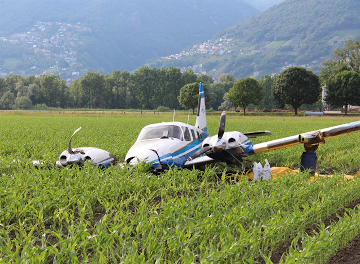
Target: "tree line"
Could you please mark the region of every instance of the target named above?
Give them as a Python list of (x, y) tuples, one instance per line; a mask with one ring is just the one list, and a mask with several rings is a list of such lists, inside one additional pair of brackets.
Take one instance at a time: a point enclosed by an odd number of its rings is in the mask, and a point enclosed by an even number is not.
[(151, 110), (159, 108), (166, 109), (177, 109), (187, 107), (179, 101), (180, 92), (181, 88), (187, 85), (197, 83), (196, 96), (198, 92), (198, 83), (201, 82), (207, 87), (207, 107), (217, 110), (222, 103), (224, 94), (232, 87), (235, 81), (234, 77), (230, 75), (225, 75), (221, 76), (220, 81), (215, 84), (212, 77), (207, 75), (197, 75), (191, 70), (181, 72), (180, 69), (174, 67), (161, 69), (145, 67), (141, 67), (132, 74), (126, 71), (115, 70), (111, 75), (93, 72), (88, 72), (83, 76), (76, 80), (68, 84), (57, 75), (48, 75), (23, 77), (20, 75), (8, 75), (0, 79), (0, 109), (31, 109), (37, 106), (60, 108), (116, 109), (146, 109)]
[(141, 67), (132, 74), (126, 71), (115, 70), (111, 75), (93, 72), (89, 72), (68, 85), (57, 75), (48, 75), (23, 77), (19, 75), (8, 75), (0, 79), (0, 109), (30, 109), (34, 106), (41, 105), (48, 107), (67, 108), (124, 109), (146, 109), (150, 110), (159, 109), (174, 109), (185, 108), (194, 110), (197, 105), (198, 83), (202, 82), (205, 86), (207, 107), (216, 110), (225, 110), (231, 108), (242, 108), (245, 115), (245, 111), (250, 105), (258, 109), (268, 109), (292, 107), (297, 115), (298, 109), (305, 104), (312, 110), (320, 105), (321, 86), (326, 86), (327, 94), (325, 100), (333, 107), (345, 107), (346, 114), (348, 105), (360, 105), (360, 41), (349, 40), (342, 49), (335, 50), (333, 59), (324, 63), (319, 76), (302, 67), (291, 67), (274, 76), (265, 76), (258, 80), (248, 77), (238, 80), (231, 75), (222, 75), (216, 83), (212, 77), (204, 74), (198, 76), (191, 70), (182, 72), (176, 67), (156, 69), (158, 68)]
[(58, 75), (50, 75), (22, 77), (21, 75), (8, 75), (0, 79), (0, 109), (29, 109), (37, 105), (45, 105), (48, 107), (72, 108), (127, 109), (133, 108), (142, 109), (153, 109), (162, 106), (172, 109), (181, 107), (177, 98), (181, 89), (185, 84), (202, 81), (209, 84), (213, 82), (212, 78), (206, 75), (198, 76), (191, 70), (182, 73), (179, 68), (165, 68), (161, 69), (142, 67), (132, 74), (126, 71), (115, 70), (111, 75), (93, 72), (88, 72), (83, 76), (67, 85)]

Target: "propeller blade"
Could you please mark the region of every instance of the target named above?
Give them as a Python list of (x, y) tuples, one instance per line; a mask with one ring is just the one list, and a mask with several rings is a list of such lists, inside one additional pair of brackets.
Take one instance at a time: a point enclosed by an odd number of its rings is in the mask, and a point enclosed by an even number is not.
[(221, 139), (222, 138), (225, 131), (226, 114), (226, 111), (223, 111), (221, 115), (220, 120), (218, 135), (218, 139)]
[(224, 154), (226, 161), (227, 159), (230, 163), (234, 164), (239, 167), (243, 167), (243, 166), (242, 162), (238, 159), (231, 153), (225, 149), (224, 148), (223, 153)]
[(211, 149), (213, 148), (209, 146), (205, 147), (204, 147), (195, 152), (191, 157), (190, 155), (190, 160), (194, 159), (206, 152)]
[(70, 138), (68, 146), (68, 150), (69, 154), (74, 154), (74, 153), (71, 146), (71, 142), (72, 138), (75, 134), (81, 130), (81, 127), (77, 128), (79, 129), (76, 129)]

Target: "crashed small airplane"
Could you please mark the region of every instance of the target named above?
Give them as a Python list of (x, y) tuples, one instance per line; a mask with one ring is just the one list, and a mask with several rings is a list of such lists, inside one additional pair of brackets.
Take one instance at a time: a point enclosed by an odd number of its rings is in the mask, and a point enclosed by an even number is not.
[[(360, 130), (360, 121), (353, 122), (341, 125), (309, 132), (256, 144), (252, 144), (249, 138), (270, 135), (270, 131), (264, 131), (244, 133), (237, 131), (225, 132), (226, 112), (222, 112), (220, 119), (218, 134), (214, 136), (210, 137), (207, 131), (204, 85), (200, 82), (199, 89), (197, 116), (195, 126), (180, 122), (166, 122), (153, 124), (145, 126), (141, 131), (134, 145), (131, 147), (126, 155), (124, 163), (132, 165), (136, 165), (143, 162), (150, 163), (152, 169), (156, 172), (161, 171), (173, 166), (184, 168), (188, 168), (197, 167), (205, 164), (217, 162), (225, 162), (229, 165), (233, 165), (243, 168), (242, 162), (247, 156), (278, 149), (303, 143), (305, 150), (302, 155), (301, 162), (301, 169), (305, 170), (309, 169), (315, 172), (317, 159), (315, 151), (326, 139)], [(108, 167), (117, 163), (116, 157), (107, 151), (97, 148), (90, 147), (76, 148), (71, 148), (71, 143), (72, 137), (81, 129), (79, 128), (73, 134), (70, 139), (68, 149), (62, 152), (57, 163), (59, 167), (64, 167), (74, 164), (83, 165), (87, 160), (93, 165), (103, 167)]]

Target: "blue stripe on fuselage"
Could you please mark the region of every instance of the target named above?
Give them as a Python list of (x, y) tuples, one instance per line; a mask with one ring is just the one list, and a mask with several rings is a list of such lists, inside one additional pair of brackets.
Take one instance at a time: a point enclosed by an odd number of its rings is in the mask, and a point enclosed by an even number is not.
[[(184, 167), (184, 164), (187, 159), (198, 150), (199, 150), (203, 141), (198, 138), (182, 148), (172, 153), (170, 153), (160, 157), (160, 160), (162, 164), (170, 165), (174, 165), (178, 167)], [(201, 138), (205, 139), (208, 135), (209, 134), (205, 132), (204, 131), (200, 137)], [(151, 166), (155, 168), (159, 163), (154, 161), (153, 165)]]

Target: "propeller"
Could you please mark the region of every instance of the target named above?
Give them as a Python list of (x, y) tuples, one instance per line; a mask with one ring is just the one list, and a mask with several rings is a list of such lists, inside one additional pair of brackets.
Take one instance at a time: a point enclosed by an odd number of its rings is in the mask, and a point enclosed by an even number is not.
[(225, 155), (225, 161), (229, 161), (231, 164), (235, 164), (236, 166), (244, 168), (244, 167), (241, 161), (238, 159), (231, 153), (225, 149), (224, 149), (222, 153)]
[(72, 148), (71, 146), (71, 142), (74, 135), (81, 130), (81, 127), (77, 128), (79, 129), (76, 129), (70, 138), (68, 145), (68, 155), (64, 154), (61, 155), (59, 159), (61, 166), (66, 166), (72, 164), (77, 163), (81, 165), (81, 154), (79, 153), (75, 153)]
[(82, 127), (78, 127), (80, 128), (76, 129), (70, 138), (68, 146), (68, 150), (69, 154), (74, 154), (74, 153), (71, 146), (72, 137), (78, 132), (80, 131)]
[(218, 133), (218, 139), (221, 139), (222, 138), (225, 131), (226, 115), (226, 111), (223, 111), (220, 118), (220, 121)]
[(220, 118), (220, 122), (219, 127), (217, 141), (216, 138), (212, 138), (210, 142), (212, 143), (211, 146), (206, 146), (200, 149), (193, 154), (190, 158), (190, 160), (195, 158), (205, 153), (207, 155), (210, 157), (214, 155), (215, 155), (214, 159), (219, 159), (226, 162), (230, 164), (235, 164), (236, 166), (243, 167), (243, 165), (239, 159), (235, 157), (232, 153), (227, 150), (226, 149), (226, 145), (223, 139), (222, 139), (225, 132), (226, 116), (226, 111), (223, 111)]
[(212, 149), (213, 148), (209, 146), (205, 146), (207, 147), (204, 147), (195, 152), (191, 157), (190, 155), (190, 160), (191, 160), (199, 156)]

